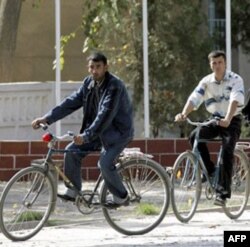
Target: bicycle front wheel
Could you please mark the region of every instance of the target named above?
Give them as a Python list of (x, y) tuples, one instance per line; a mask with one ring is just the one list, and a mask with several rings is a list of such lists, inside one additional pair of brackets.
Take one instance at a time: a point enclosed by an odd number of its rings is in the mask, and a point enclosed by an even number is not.
[(248, 161), (246, 156), (243, 151), (239, 150), (240, 149), (235, 149), (234, 154), (234, 159), (232, 171), (231, 195), (231, 198), (227, 200), (226, 206), (223, 209), (225, 213), (228, 217), (232, 219), (236, 219), (241, 216), (245, 209), (248, 201), (249, 193), (249, 185), (250, 187), (249, 180), (249, 172)]
[(179, 156), (176, 160), (173, 168), (173, 172), (171, 178), (171, 197), (172, 207), (175, 215), (179, 221), (184, 222), (188, 222), (193, 216), (196, 210), (201, 193), (201, 180), (200, 169), (199, 164), (196, 164), (197, 160), (192, 153), (187, 151), (179, 155)]
[(23, 169), (14, 175), (7, 184), (4, 189), (0, 201), (0, 228), (3, 234), (8, 238), (14, 241), (23, 241), (28, 239), (35, 235), (45, 224), (56, 201), (56, 197), (55, 188), (54, 188), (51, 175), (40, 168), (36, 167), (29, 167)]
[[(162, 221), (166, 214), (169, 205), (170, 195), (168, 175), (161, 165), (149, 159), (133, 159), (126, 161), (118, 168), (118, 172), (121, 176), (124, 184), (130, 196), (130, 202), (128, 206), (123, 206), (116, 209), (111, 209), (103, 208), (104, 215), (107, 221), (114, 229), (123, 234), (128, 235), (133, 235), (144, 234), (155, 228)], [(101, 202), (103, 203), (111, 198), (112, 196), (109, 192), (105, 184), (104, 185), (101, 194)]]

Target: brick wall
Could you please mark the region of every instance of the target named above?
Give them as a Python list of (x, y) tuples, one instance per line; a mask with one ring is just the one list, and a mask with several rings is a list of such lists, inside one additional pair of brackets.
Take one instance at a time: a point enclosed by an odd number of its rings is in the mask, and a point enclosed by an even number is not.
[[(47, 151), (47, 144), (40, 141), (0, 141), (0, 181), (8, 181), (15, 173), (21, 169), (30, 165), (32, 160), (44, 158)], [(187, 139), (136, 139), (128, 147), (139, 147), (144, 153), (148, 153), (154, 155), (153, 159), (158, 162), (164, 167), (173, 165), (177, 155), (186, 150), (190, 148)], [(83, 161), (84, 165), (82, 167), (83, 177), (88, 180), (95, 179), (99, 173), (99, 171), (96, 165), (99, 157), (98, 153), (94, 153), (86, 157)], [(209, 148), (211, 152), (213, 159), (215, 159), (219, 146), (218, 141), (213, 143), (209, 143)], [(68, 142), (61, 142), (57, 144), (59, 148), (64, 148)], [(57, 155), (53, 158), (61, 160), (63, 158), (62, 155)]]

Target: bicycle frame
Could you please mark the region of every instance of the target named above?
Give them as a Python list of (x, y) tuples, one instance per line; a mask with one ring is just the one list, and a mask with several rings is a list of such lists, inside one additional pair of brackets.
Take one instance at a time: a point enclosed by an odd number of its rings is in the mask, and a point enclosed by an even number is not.
[[(49, 172), (51, 166), (55, 169), (56, 173), (61, 177), (66, 186), (76, 192), (78, 196), (82, 196), (82, 194), (74, 185), (64, 173), (59, 166), (59, 165), (54, 162), (53, 163), (52, 155), (55, 154), (63, 154), (67, 152), (71, 152), (84, 153), (81, 151), (77, 150), (73, 150), (59, 149), (54, 148), (54, 143), (53, 141), (48, 143), (48, 147), (49, 147), (46, 157), (43, 164), (43, 170), (44, 168), (45, 172)], [(101, 173), (100, 173), (96, 181), (93, 189), (89, 199), (87, 200), (83, 197), (80, 198), (89, 206), (92, 204), (92, 201), (99, 187), (102, 180), (102, 176)], [(85, 153), (91, 153), (89, 152), (84, 152)]]
[[(77, 150), (73, 150), (59, 149), (55, 148), (55, 146), (56, 140), (52, 139), (48, 144), (48, 151), (44, 161), (42, 165), (45, 172), (49, 172), (51, 166), (55, 169), (57, 174), (61, 177), (66, 186), (73, 190), (77, 193), (77, 195), (81, 197), (81, 201), (82, 199), (86, 205), (90, 207), (94, 205), (95, 207), (98, 206), (102, 207), (101, 203), (93, 203), (93, 199), (96, 194), (99, 187), (103, 179), (101, 172), (99, 175), (94, 185), (93, 189), (89, 192), (88, 193), (89, 198), (87, 200), (84, 196), (84, 191), (79, 191), (68, 178), (64, 173), (59, 166), (59, 165), (54, 162), (53, 163), (52, 155), (55, 154), (63, 154), (67, 152), (81, 153), (85, 153), (88, 154), (92, 152), (85, 152)], [(135, 190), (129, 179), (125, 181), (128, 187), (128, 188), (132, 193), (135, 197), (134, 199), (131, 199), (131, 201), (139, 201), (140, 199)], [(117, 167), (122, 165), (122, 158), (118, 158), (118, 160), (116, 164)], [(151, 157), (150, 155), (145, 155), (146, 158), (146, 156)], [(129, 174), (127, 174), (127, 177), (129, 177)]]
[(192, 153), (193, 153), (196, 159), (195, 162), (195, 169), (199, 169), (199, 165), (200, 166), (203, 174), (206, 178), (209, 188), (210, 188), (214, 191), (218, 182), (219, 177), (219, 173), (220, 165), (222, 157), (222, 148), (220, 145), (220, 149), (217, 157), (217, 161), (215, 167), (215, 175), (212, 180), (210, 177), (209, 177), (207, 169), (201, 157), (200, 153), (198, 149), (198, 144), (203, 142), (208, 143), (209, 141), (213, 141), (215, 140), (204, 139), (200, 139), (199, 136), (200, 131), (202, 126), (204, 126), (201, 124), (199, 125), (198, 125), (196, 130), (193, 147), (192, 149)]
[[(205, 189), (205, 198), (211, 200), (215, 194), (217, 189), (222, 161), (223, 149), (221, 144), (220, 147), (215, 168), (215, 176), (210, 178), (206, 167), (203, 161), (200, 153), (198, 149), (198, 145), (203, 142), (207, 143), (211, 141), (217, 141), (217, 139), (205, 139), (199, 138), (201, 127), (214, 123), (216, 123), (216, 120), (211, 120), (207, 122), (193, 122), (187, 118), (187, 122), (197, 127), (197, 130), (194, 136), (194, 141), (192, 150), (188, 150), (180, 154), (176, 159), (171, 177), (172, 186), (171, 191), (171, 198), (173, 210), (177, 218), (182, 222), (188, 222), (194, 216), (201, 194), (202, 185), (201, 176), (201, 170), (207, 181)], [(228, 217), (232, 219), (236, 219), (242, 215), (247, 204), (249, 193), (249, 186), (250, 182), (249, 171), (249, 160), (243, 150), (250, 147), (250, 143), (237, 143), (234, 152), (233, 172), (231, 188), (231, 197), (223, 207), (223, 210)]]

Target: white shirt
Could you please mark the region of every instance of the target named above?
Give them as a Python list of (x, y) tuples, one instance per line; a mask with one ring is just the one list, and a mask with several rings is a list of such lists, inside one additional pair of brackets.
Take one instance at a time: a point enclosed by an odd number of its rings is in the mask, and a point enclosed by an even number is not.
[(200, 81), (198, 85), (188, 98), (188, 100), (192, 102), (195, 110), (199, 108), (200, 105), (204, 102), (206, 108), (208, 112), (214, 115), (225, 117), (228, 109), (229, 103), (233, 101), (238, 101), (238, 106), (234, 116), (238, 115), (241, 111), (244, 105), (244, 84), (243, 79), (239, 75), (235, 73), (230, 71), (226, 71), (224, 78), (220, 82), (216, 81), (214, 72), (206, 76)]

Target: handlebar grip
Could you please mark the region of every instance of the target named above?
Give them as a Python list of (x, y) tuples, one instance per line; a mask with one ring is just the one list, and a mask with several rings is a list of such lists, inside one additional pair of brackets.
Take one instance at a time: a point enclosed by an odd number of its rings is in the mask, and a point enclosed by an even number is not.
[(70, 131), (69, 131), (66, 133), (70, 136), (74, 137), (75, 136), (74, 132)]
[(42, 124), (44, 123), (39, 123), (39, 125), (43, 130), (47, 130), (48, 129), (48, 125)]

